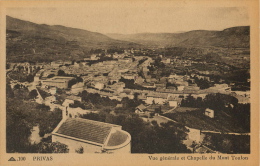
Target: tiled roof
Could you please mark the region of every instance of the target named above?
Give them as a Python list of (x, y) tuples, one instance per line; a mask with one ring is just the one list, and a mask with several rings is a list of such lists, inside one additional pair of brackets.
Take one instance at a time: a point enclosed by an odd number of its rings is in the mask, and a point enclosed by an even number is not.
[(140, 105), (135, 108), (143, 109), (142, 110), (146, 108), (147, 107), (142, 104), (140, 104)]
[(168, 97), (168, 101), (176, 101), (180, 98), (177, 97), (172, 96)]
[(66, 99), (73, 100), (81, 100), (81, 97), (72, 95), (70, 96), (66, 96)]
[(114, 131), (116, 132), (112, 133), (108, 141), (107, 146), (115, 146), (119, 145), (123, 143), (127, 140), (128, 136), (128, 135), (120, 131)]
[(60, 127), (57, 131), (56, 133), (80, 139), (97, 143), (101, 144), (105, 144), (104, 143), (108, 136), (110, 132), (112, 127), (117, 125), (110, 124), (86, 119), (76, 118), (68, 118)]
[(44, 91), (39, 88), (36, 87), (37, 90), (39, 95), (44, 99), (47, 97), (52, 96), (50, 94)]
[(168, 94), (166, 93), (151, 93), (146, 96), (148, 97), (161, 98), (162, 98), (166, 99), (168, 96)]

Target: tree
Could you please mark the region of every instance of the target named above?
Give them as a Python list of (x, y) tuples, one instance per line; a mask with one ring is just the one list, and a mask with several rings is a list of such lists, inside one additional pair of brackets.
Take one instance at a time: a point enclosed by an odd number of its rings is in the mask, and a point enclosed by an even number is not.
[(236, 105), (235, 105), (234, 109), (233, 109), (231, 114), (234, 119), (235, 119), (234, 123), (238, 124), (237, 125), (242, 127), (245, 131), (246, 132), (250, 132), (250, 104), (238, 104)]
[(230, 152), (228, 153), (232, 152), (232, 145), (233, 147), (232, 142), (229, 138), (223, 138), (221, 145), (222, 148), (222, 152), (226, 153)]
[(30, 143), (28, 139), (31, 133), (32, 126), (26, 119), (26, 115), (24, 111), (24, 110), (29, 109), (30, 109), (30, 106), (28, 106), (24, 105), (23, 101), (20, 100), (7, 98), (6, 109), (6, 151), (9, 153), (21, 152), (26, 152), (27, 147)]
[(155, 113), (159, 113), (158, 114), (162, 113), (162, 110), (160, 105), (159, 107), (155, 108)]
[(206, 145), (207, 147), (212, 148), (214, 149), (215, 147), (215, 145), (213, 145), (212, 136), (213, 135), (205, 134), (205, 136), (202, 142), (202, 144)]
[(29, 98), (31, 99), (35, 99), (38, 95), (38, 93), (35, 89), (29, 92)]
[(195, 83), (196, 83), (199, 88), (200, 86), (200, 89), (206, 89), (210, 87), (210, 82), (206, 80), (201, 79), (203, 78), (199, 79), (196, 77), (195, 78)]
[(27, 77), (26, 81), (31, 82), (35, 81), (34, 80), (34, 76), (31, 74), (30, 73)]
[[(40, 131), (39, 134), (42, 138), (45, 134), (51, 133), (59, 123), (61, 121), (62, 117), (62, 110), (58, 109), (55, 109), (55, 110), (51, 112), (49, 111), (44, 111), (44, 112), (42, 111), (44, 115), (39, 121), (39, 127)], [(46, 107), (45, 109), (47, 109)]]
[(241, 154), (241, 153), (246, 154), (250, 153), (250, 136), (246, 135), (238, 135), (220, 134), (213, 134), (207, 133), (205, 136), (203, 141), (202, 144), (204, 144), (210, 148), (212, 149), (223, 153), (234, 154), (238, 153)]
[(190, 95), (185, 98), (187, 99), (182, 100), (181, 105), (183, 107), (196, 107), (197, 103), (196, 105), (196, 100), (190, 93)]
[(128, 97), (124, 97), (123, 99), (122, 97), (121, 103), (123, 104), (123, 108), (128, 108), (130, 105), (129, 106), (130, 102), (129, 104), (130, 99)]
[(138, 95), (140, 95), (140, 94), (135, 92), (134, 95), (134, 100), (137, 101), (138, 101)]
[(68, 88), (70, 88), (79, 81), (76, 80), (78, 79), (73, 79), (69, 81), (68, 84)]
[(36, 149), (38, 148), (34, 145), (31, 145), (29, 138), (31, 134), (31, 129), (38, 124), (39, 125), (40, 133), (39, 131), (40, 136), (44, 136), (44, 134), (52, 132), (57, 125), (60, 121), (62, 117), (61, 110), (55, 110), (51, 112), (49, 110), (49, 106), (41, 105), (34, 102), (30, 102), (24, 101), (19, 98), (7, 98), (6, 107), (6, 136), (7, 140), (6, 145), (6, 151), (9, 153), (28, 153), (30, 152), (37, 153)]
[(51, 74), (47, 76), (47, 78), (51, 78), (55, 76), (55, 74)]
[(112, 110), (107, 108), (106, 108), (101, 111), (103, 111), (109, 114)]
[(11, 65), (8, 63), (6, 63), (6, 69), (9, 69)]
[(19, 84), (15, 84), (17, 85), (14, 85), (14, 89), (20, 89), (21, 86)]
[(151, 116), (148, 117), (152, 118), (154, 118), (152, 117), (156, 114), (153, 112), (152, 111), (149, 115)]
[(42, 142), (38, 144), (38, 153), (68, 153), (69, 151), (68, 146), (59, 142), (55, 142), (49, 143), (46, 142)]
[(83, 109), (85, 109), (85, 105), (79, 101), (75, 100), (73, 104), (69, 104), (70, 107), (75, 108), (79, 107)]
[(63, 70), (59, 70), (57, 75), (60, 76), (65, 76), (66, 75), (64, 71)]
[(83, 79), (80, 77), (76, 77), (77, 82), (83, 82)]
[(218, 93), (216, 94), (210, 94), (206, 95), (206, 96), (203, 101), (204, 101), (205, 107), (207, 107), (214, 110), (225, 110), (226, 108), (225, 106), (228, 104), (237, 105), (238, 101), (235, 97), (223, 94)]
[(151, 123), (153, 126), (159, 126), (156, 120), (152, 120)]
[(6, 97), (9, 98), (13, 98), (14, 96), (13, 90), (12, 89), (10, 85), (8, 84), (6, 84)]
[(82, 101), (88, 102), (89, 101), (88, 97), (89, 93), (85, 90), (81, 93), (81, 97)]
[(93, 113), (90, 113), (86, 114), (80, 115), (81, 118), (93, 120), (100, 121), (101, 118), (100, 118), (99, 114)]
[(27, 100), (29, 97), (29, 92), (27, 88), (19, 88), (21, 89), (16, 89), (12, 92), (14, 92), (14, 96), (17, 98), (24, 100)]
[(84, 149), (82, 146), (74, 151), (77, 153), (82, 154), (84, 153)]
[(183, 153), (190, 152), (182, 142), (186, 137), (187, 129), (180, 125), (176, 124), (172, 122), (165, 123), (161, 123), (161, 127), (160, 128), (156, 121), (151, 121), (152, 125), (149, 123), (143, 121), (137, 114), (126, 112), (120, 113), (116, 115), (109, 114), (103, 111), (98, 114), (92, 113), (83, 115), (83, 118), (105, 122), (114, 124), (121, 125), (123, 130), (127, 131), (131, 135), (132, 139), (131, 148), (133, 153)]

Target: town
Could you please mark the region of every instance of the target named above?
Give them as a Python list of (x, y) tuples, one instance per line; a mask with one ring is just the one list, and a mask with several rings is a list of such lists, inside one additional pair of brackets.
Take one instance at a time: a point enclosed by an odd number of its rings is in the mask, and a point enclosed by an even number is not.
[[(245, 65), (240, 68), (234, 64), (222, 63), (209, 58), (205, 60), (189, 57), (183, 57), (163, 52), (159, 49), (138, 49), (130, 48), (108, 53), (107, 49), (102, 49), (97, 53), (93, 53), (81, 59), (75, 60), (59, 60), (48, 62), (8, 62), (6, 67), (7, 89), (7, 97), (14, 98), (18, 97), (26, 102), (37, 103), (43, 109), (47, 109), (61, 119), (47, 127), (36, 121), (33, 128), (42, 134), (40, 139), (47, 139), (52, 134), (52, 142), (60, 142), (68, 145), (71, 152), (114, 153), (129, 152), (136, 153), (165, 153), (169, 152), (182, 153), (247, 153), (250, 145), (246, 144), (238, 150), (235, 144), (250, 139), (250, 77), (246, 76), (240, 80), (236, 80), (226, 77), (231, 71), (245, 69)], [(134, 129), (140, 123), (153, 127), (155, 132), (169, 132), (171, 128), (179, 128), (183, 136), (179, 140), (182, 145), (182, 151), (166, 148), (156, 149), (156, 145), (151, 146), (152, 141), (147, 147), (138, 148), (143, 142), (139, 140), (140, 134)], [(137, 121), (127, 124), (119, 120), (123, 114), (126, 121), (130, 115)], [(167, 141), (158, 136), (159, 146), (167, 146)], [(84, 129), (91, 132), (92, 136), (77, 133)], [(77, 142), (84, 141), (88, 146), (76, 146)], [(246, 56), (239, 59), (237, 63), (248, 60)], [(76, 141), (69, 141), (74, 136)], [(247, 69), (244, 75), (248, 75)], [(37, 143), (42, 141), (33, 140)], [(217, 142), (218, 138), (221, 143)]]

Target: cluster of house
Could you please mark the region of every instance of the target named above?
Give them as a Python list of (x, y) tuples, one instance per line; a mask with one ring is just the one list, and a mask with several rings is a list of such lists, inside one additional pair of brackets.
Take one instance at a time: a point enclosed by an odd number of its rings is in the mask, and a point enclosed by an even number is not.
[(198, 62), (190, 60), (184, 60), (177, 56), (173, 58), (162, 58), (161, 62), (165, 64), (171, 64), (175, 66), (176, 67), (181, 66), (185, 66), (183, 67), (187, 66), (190, 66), (195, 63), (199, 63)]
[(36, 63), (30, 64), (29, 62), (26, 62), (22, 63), (8, 63), (9, 65), (9, 70), (17, 71), (21, 71), (22, 68), (25, 73), (26, 71), (28, 75), (29, 74), (35, 71), (36, 70), (38, 70), (43, 68), (48, 64), (44, 63)]
[(74, 108), (70, 107), (71, 104), (74, 104), (75, 101), (81, 101), (81, 98), (76, 96), (67, 96), (63, 103), (59, 104), (55, 103), (56, 99), (55, 96), (56, 92), (56, 88), (50, 88), (49, 92), (52, 94), (44, 98), (40, 91), (36, 88), (38, 95), (36, 98), (36, 102), (50, 106), (52, 112), (56, 108), (60, 108), (62, 111), (62, 119), (58, 126), (53, 130), (52, 135), (52, 142), (59, 142), (67, 145), (70, 153), (74, 153), (81, 150), (81, 153), (131, 153), (131, 136), (127, 131), (122, 130), (122, 126), (106, 123), (85, 119), (80, 118), (80, 114), (81, 115), (93, 112), (94, 111), (81, 109), (80, 107)]
[[(220, 93), (229, 94), (231, 93), (230, 88), (227, 84), (215, 84), (215, 86), (202, 90), (195, 84), (194, 79), (196, 77), (200, 79), (205, 79), (210, 81), (209, 77), (196, 74), (186, 75), (180, 75), (172, 74), (168, 77), (162, 77), (159, 79), (152, 78), (146, 73), (144, 78), (138, 74), (138, 71), (146, 69), (153, 62), (152, 58), (139, 56), (140, 57), (135, 57), (135, 61), (131, 58), (124, 58), (116, 60), (106, 61), (101, 62), (88, 66), (86, 65), (82, 68), (71, 65), (65, 65), (70, 63), (70, 61), (55, 61), (49, 66), (45, 65), (44, 69), (39, 70), (34, 77), (34, 85), (40, 85), (44, 88), (55, 87), (62, 89), (69, 89), (69, 82), (75, 78), (72, 77), (57, 76), (59, 71), (62, 70), (66, 73), (69, 71), (81, 70), (80, 73), (83, 82), (78, 82), (70, 87), (70, 93), (76, 95), (86, 89), (90, 93), (97, 93), (104, 97), (108, 97), (111, 99), (122, 100), (122, 98), (127, 97), (133, 100), (135, 92), (138, 94), (138, 98), (149, 104), (162, 104), (169, 103), (170, 106), (175, 107), (180, 105), (182, 99), (191, 94), (195, 98), (200, 97), (203, 99), (208, 93)], [(127, 89), (125, 83), (120, 81), (121, 77), (127, 80), (133, 80), (135, 84), (140, 85), (143, 87), (152, 90), (147, 90)], [(232, 95), (238, 98), (241, 103), (249, 102), (250, 96), (236, 95)], [(140, 59), (144, 61), (140, 65), (139, 63)], [(54, 75), (50, 78), (47, 78), (51, 75)], [(94, 60), (96, 57), (92, 57)]]
[[(40, 70), (36, 74), (32, 85), (25, 83), (11, 82), (11, 88), (18, 84), (31, 90), (35, 89), (38, 94), (34, 100), (38, 103), (50, 106), (51, 110), (59, 107), (62, 111), (62, 120), (52, 133), (52, 142), (58, 141), (69, 146), (70, 152), (74, 152), (82, 148), (84, 152), (99, 153), (130, 153), (131, 149), (131, 138), (130, 134), (122, 130), (121, 126), (79, 118), (81, 115), (93, 112), (92, 110), (85, 110), (79, 107), (75, 108), (71, 107), (76, 101), (81, 102), (81, 98), (76, 95), (84, 90), (90, 93), (97, 93), (104, 97), (121, 101), (125, 96), (132, 100), (137, 94), (137, 98), (144, 101), (147, 105), (139, 105), (134, 112), (139, 113), (143, 113), (147, 110), (149, 111), (151, 105), (163, 105), (167, 104), (171, 109), (178, 107), (183, 99), (190, 95), (195, 98), (199, 97), (203, 99), (207, 94), (214, 93), (219, 93), (232, 95), (238, 99), (240, 103), (249, 103), (250, 96), (250, 92), (231, 92), (229, 85), (225, 84), (215, 84), (215, 86), (207, 89), (201, 90), (195, 85), (194, 77), (210, 81), (210, 77), (192, 74), (190, 75), (180, 75), (172, 74), (168, 77), (162, 77), (159, 79), (151, 78), (148, 73), (148, 68), (153, 62), (152, 58), (139, 56), (134, 58), (129, 58), (126, 51), (124, 54), (114, 54), (110, 56), (118, 60), (112, 60), (96, 63), (90, 66), (84, 61), (98, 60), (99, 56), (93, 55), (82, 62), (72, 64), (72, 61), (55, 61), (48, 64), (38, 64), (33, 66), (29, 64), (14, 64), (11, 68), (16, 70), (20, 67), (24, 67), (28, 72), (36, 69)], [(72, 77), (58, 76), (59, 70), (63, 70), (65, 74), (71, 74), (76, 75), (82, 78), (83, 82), (78, 82), (69, 88), (69, 82), (76, 78)], [(127, 89), (125, 83), (120, 81), (121, 78), (134, 81), (134, 83), (150, 90)], [(171, 63), (183, 65), (189, 65), (194, 62), (190, 60), (184, 61), (176, 58), (174, 59), (163, 59), (163, 63)], [(60, 104), (56, 97), (57, 88), (66, 89), (67, 93), (66, 99)], [(214, 119), (214, 110), (206, 109), (204, 115)], [(139, 76), (139, 71), (142, 71), (144, 76)], [(208, 73), (203, 71), (199, 74), (207, 75)], [(45, 95), (41, 93), (42, 90), (46, 92)], [(41, 89), (37, 86), (35, 85), (41, 85)], [(201, 139), (196, 137), (195, 140)], [(143, 60), (141, 64), (139, 62)]]
[(58, 126), (53, 130), (52, 135), (52, 142), (59, 142), (67, 145), (70, 153), (73, 153), (81, 151), (81, 153), (114, 153), (118, 154), (123, 153), (131, 153), (131, 136), (127, 131), (122, 130), (122, 126), (106, 123), (85, 119), (80, 118), (80, 115), (96, 112), (91, 110), (86, 110), (79, 107), (75, 108), (70, 106), (76, 102), (74, 101), (81, 101), (80, 97), (72, 95), (71, 96), (67, 96), (63, 103), (57, 103), (55, 94), (57, 89), (53, 87), (48, 90), (49, 95), (44, 95), (36, 88), (38, 94), (36, 98), (36, 102), (40, 104), (44, 104), (50, 107), (51, 112), (56, 108), (62, 109), (62, 119)]
[[(80, 115), (89, 113), (94, 111), (89, 110), (85, 110), (78, 107), (77, 108), (73, 108), (70, 106), (76, 102), (74, 101), (81, 101), (81, 98), (73, 95), (67, 97), (61, 105), (49, 102), (56, 93), (56, 88), (50, 88), (49, 93), (52, 94), (44, 99), (44, 104), (49, 106), (54, 105), (62, 110), (62, 120), (52, 133), (52, 141), (55, 142), (57, 141), (66, 144), (72, 153), (82, 148), (85, 153), (130, 153), (131, 149), (130, 147), (131, 139), (130, 134), (122, 130), (122, 127), (117, 125), (100, 122), (84, 119), (79, 118)], [(149, 104), (145, 105), (141, 104), (136, 109), (135, 113), (141, 114), (147, 112), (153, 112), (158, 105), (151, 105)], [(190, 128), (189, 137), (191, 137), (190, 139), (197, 141), (201, 139), (201, 135), (199, 130), (194, 129)], [(206, 109), (204, 115), (214, 119), (214, 110)], [(97, 139), (97, 137), (102, 137), (102, 139)], [(171, 105), (176, 107), (176, 104)], [(38, 92), (40, 97), (42, 95)], [(92, 91), (87, 91), (90, 93)], [(104, 134), (104, 137), (101, 136)]]
[[(191, 94), (194, 98), (200, 97), (203, 99), (207, 94), (212, 93), (219, 93), (230, 94), (230, 87), (226, 84), (215, 84), (215, 86), (207, 89), (201, 90), (193, 82), (195, 77), (200, 77), (204, 79), (210, 79), (207, 77), (193, 74), (184, 76), (180, 75), (173, 74), (168, 77), (163, 77), (158, 80), (150, 77), (144, 78), (138, 75), (137, 72), (138, 60), (134, 61), (127, 59), (126, 58), (127, 62), (111, 61), (104, 61), (88, 67), (89, 70), (83, 72), (91, 73), (81, 77), (83, 80), (83, 82), (79, 82), (71, 86), (70, 93), (76, 95), (86, 89), (90, 93), (97, 93), (104, 97), (121, 101), (124, 97), (128, 97), (129, 99), (133, 99), (136, 92), (138, 94), (138, 98), (148, 104), (162, 104), (168, 103), (172, 107), (176, 107), (181, 104), (182, 99)], [(68, 89), (68, 84), (70, 80), (75, 79), (72, 77), (55, 76), (48, 79), (48, 75), (57, 75), (57, 73), (60, 68), (55, 69), (51, 68), (47, 68), (39, 71), (35, 76), (34, 81), (36, 85), (40, 82), (43, 88), (50, 87), (55, 87), (63, 89)], [(118, 81), (122, 78), (131, 80), (145, 88), (150, 88), (154, 90), (149, 90), (125, 89), (125, 83)], [(141, 65), (142, 68), (147, 66), (152, 62), (150, 58), (146, 58), (144, 62)], [(173, 87), (169, 86), (169, 87), (166, 86), (167, 82), (176, 85)], [(239, 98), (244, 99), (240, 94)], [(141, 61), (144, 57), (139, 57)], [(104, 72), (108, 74), (104, 76)], [(187, 82), (190, 80), (191, 84)], [(71, 67), (67, 66), (66, 68)]]

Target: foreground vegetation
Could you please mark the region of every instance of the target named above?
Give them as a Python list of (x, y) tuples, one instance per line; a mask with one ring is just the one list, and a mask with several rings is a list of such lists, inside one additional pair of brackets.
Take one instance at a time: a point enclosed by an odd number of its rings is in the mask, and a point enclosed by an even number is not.
[[(150, 123), (144, 122), (138, 115), (134, 113), (134, 107), (141, 103), (136, 100), (131, 100), (125, 97), (122, 101), (122, 108), (117, 108), (115, 107), (118, 102), (105, 98), (100, 97), (98, 94), (90, 94), (85, 91), (80, 95), (82, 96), (83, 104), (77, 103), (72, 106), (80, 106), (85, 107), (91, 105), (96, 109), (102, 110), (97, 113), (93, 113), (82, 115), (82, 118), (84, 118), (121, 125), (123, 129), (131, 134), (132, 140), (131, 145), (132, 153), (188, 153), (190, 152), (182, 142), (185, 139), (187, 130), (181, 125), (170, 122), (162, 124), (159, 126), (155, 120)], [(39, 144), (31, 144), (29, 137), (30, 137), (33, 126), (39, 125), (40, 133), (41, 138), (46, 134), (51, 133), (61, 120), (61, 110), (58, 109), (50, 112), (48, 106), (38, 104), (30, 100), (30, 94), (27, 89), (15, 89), (14, 91), (7, 85), (7, 94), (6, 113), (7, 125), (6, 129), (7, 139), (7, 144), (6, 151), (9, 153), (62, 153), (68, 152), (66, 145), (58, 143), (52, 143), (50, 138), (43, 138)], [(98, 107), (98, 105), (104, 105), (104, 107)], [(107, 109), (109, 107), (112, 109)]]
[(6, 150), (9, 153), (19, 152), (20, 153), (36, 152), (40, 152), (40, 147), (42, 146), (31, 145), (29, 138), (30, 137), (33, 126), (39, 125), (40, 133), (38, 134), (42, 137), (46, 134), (51, 133), (60, 121), (61, 119), (61, 110), (55, 110), (52, 112), (48, 111), (51, 109), (47, 106), (43, 105), (32, 102), (30, 98), (31, 98), (32, 94), (26, 89), (16, 89), (12, 90), (7, 84), (6, 93), (7, 91), (6, 97), (7, 95), (6, 102), (6, 135), (7, 139)]
[(223, 153), (234, 154), (249, 154), (250, 152), (250, 136), (248, 135), (234, 135), (220, 134), (206, 133), (203, 142), (203, 144), (210, 148)]
[(131, 152), (134, 153), (190, 153), (191, 151), (187, 149), (185, 145), (181, 142), (186, 138), (186, 133), (187, 129), (182, 126), (172, 122), (163, 123), (159, 126), (156, 121), (152, 121), (151, 124), (143, 121), (137, 114), (120, 113), (115, 115), (110, 114), (106, 112), (101, 112), (98, 114), (86, 114), (81, 117), (84, 118), (99, 121), (121, 125), (122, 129), (130, 133), (132, 139), (131, 142)]
[[(220, 94), (208, 94), (203, 101), (200, 97), (196, 99), (190, 96), (183, 100), (181, 106), (186, 107), (200, 108), (199, 110), (195, 111), (180, 112), (174, 113), (169, 113), (164, 115), (175, 120), (182, 124), (187, 126), (204, 130), (209, 130), (223, 132), (227, 132), (250, 133), (250, 104), (239, 104), (236, 98), (228, 95)], [(204, 115), (205, 108), (209, 108), (214, 110), (214, 119), (210, 118)]]

